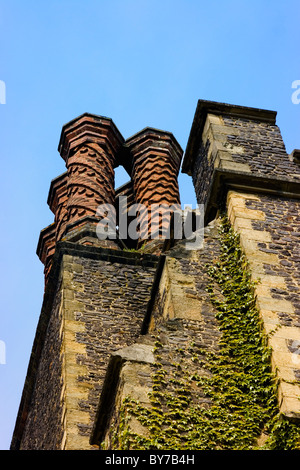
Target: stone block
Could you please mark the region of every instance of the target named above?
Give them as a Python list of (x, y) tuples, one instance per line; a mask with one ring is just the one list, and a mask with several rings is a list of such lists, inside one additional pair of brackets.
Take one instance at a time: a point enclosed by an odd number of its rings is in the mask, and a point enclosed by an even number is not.
[(262, 261), (263, 260), (253, 259), (249, 258), (248, 260), (251, 274), (253, 280), (257, 281), (258, 280), (259, 281), (265, 273), (264, 264)]
[(298, 327), (293, 327), (281, 326), (276, 333), (276, 336), (282, 338), (283, 338), (286, 340), (293, 340), (300, 341), (300, 328)]
[(134, 343), (134, 344), (121, 349), (115, 352), (113, 356), (120, 356), (123, 360), (154, 364), (155, 358), (153, 352), (153, 346), (151, 345), (138, 343)]
[(254, 241), (265, 243), (272, 242), (272, 238), (270, 233), (268, 231), (264, 230), (260, 231), (261, 230), (255, 230), (247, 228), (240, 227), (239, 226), (238, 231), (240, 234), (241, 238), (248, 240), (256, 240)]
[(207, 116), (206, 123), (218, 125), (223, 126), (224, 124), (224, 122), (221, 116), (214, 114), (208, 113)]
[(91, 450), (95, 449), (94, 447), (89, 444), (89, 436), (82, 436), (78, 434), (78, 426), (77, 429), (75, 427), (73, 432), (68, 433), (66, 438), (64, 450), (76, 451), (77, 450)]
[(280, 412), (288, 418), (292, 420), (295, 419), (299, 420), (300, 418), (300, 402), (299, 398), (293, 397), (288, 397), (279, 393), (280, 407)]
[(256, 294), (258, 298), (262, 297), (267, 298), (267, 297), (271, 298), (272, 297), (271, 294), (270, 287), (266, 285), (265, 286), (263, 282), (262, 283), (258, 283), (260, 284), (256, 286), (255, 291)]
[(273, 298), (265, 297), (267, 298), (261, 297), (260, 296), (257, 300), (260, 309), (265, 310), (289, 314), (294, 313), (294, 308), (291, 302), (285, 300), (277, 299), (276, 300), (275, 302)]
[(249, 200), (260, 201), (260, 197), (258, 195), (251, 193), (232, 191), (234, 190), (229, 190), (228, 193), (227, 197), (228, 203), (230, 200), (237, 199), (243, 199), (244, 201)]
[(260, 274), (260, 284), (264, 286), (267, 286), (271, 288), (285, 288), (286, 286), (285, 280), (284, 277), (275, 275)]
[(241, 207), (233, 210), (233, 216), (234, 220), (236, 217), (249, 219), (254, 220), (259, 220), (264, 221), (265, 219), (265, 214), (263, 211), (244, 208)]
[[(255, 245), (253, 245), (257, 242), (252, 243), (254, 242), (250, 240), (241, 239), (240, 241), (242, 247), (249, 262), (250, 263), (256, 262), (257, 263), (262, 265), (266, 264), (278, 266), (279, 262), (279, 260), (277, 254), (263, 252), (255, 249)], [(266, 271), (262, 270), (263, 274)]]
[(233, 224), (233, 227), (236, 232), (240, 233), (241, 230), (247, 230), (252, 231), (252, 222), (250, 219), (246, 219), (242, 217), (235, 217)]
[(237, 171), (251, 173), (251, 170), (248, 164), (244, 163), (238, 163), (234, 161), (229, 161), (227, 158), (226, 160), (222, 159), (220, 162), (219, 166), (221, 169)]
[[(286, 346), (284, 349), (276, 349), (276, 342), (275, 345), (272, 349), (272, 361), (276, 369), (282, 367), (280, 366), (293, 368), (292, 355), (288, 350)], [(270, 338), (271, 346), (272, 347), (272, 335)]]
[[(274, 332), (278, 328), (279, 324), (278, 314), (275, 312), (271, 310), (260, 309), (260, 315), (263, 321), (265, 330), (268, 335), (270, 332)], [(259, 309), (259, 304), (258, 307)]]
[(72, 266), (72, 268), (73, 272), (78, 273), (82, 273), (83, 271), (83, 266), (80, 264), (74, 262)]
[(226, 137), (229, 135), (239, 135), (239, 133), (240, 133), (238, 129), (231, 126), (229, 126), (219, 123), (213, 122), (210, 118), (210, 123), (212, 130), (212, 131), (215, 135), (222, 134), (226, 135)]

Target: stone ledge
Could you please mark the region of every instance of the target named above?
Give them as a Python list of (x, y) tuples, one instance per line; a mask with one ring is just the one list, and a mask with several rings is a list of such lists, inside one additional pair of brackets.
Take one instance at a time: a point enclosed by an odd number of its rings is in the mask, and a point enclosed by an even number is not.
[(60, 258), (65, 254), (73, 256), (81, 256), (98, 260), (103, 260), (117, 263), (135, 265), (139, 265), (147, 267), (155, 267), (159, 259), (158, 256), (151, 254), (145, 254), (101, 247), (81, 245), (77, 243), (67, 242), (60, 242), (57, 246), (56, 257)]
[(111, 356), (108, 366), (98, 407), (90, 440), (90, 445), (100, 445), (104, 437), (114, 405), (119, 384), (120, 373), (125, 363), (142, 363), (152, 365), (155, 361), (153, 350), (154, 346), (151, 339), (145, 336), (132, 345), (117, 351)]
[(241, 172), (216, 168), (214, 170), (211, 182), (209, 195), (205, 207), (205, 225), (215, 218), (215, 216), (229, 190), (240, 192), (271, 195), (279, 197), (285, 197), (297, 199), (300, 199), (300, 181), (293, 180), (293, 179), (269, 177), (251, 174), (247, 172)]

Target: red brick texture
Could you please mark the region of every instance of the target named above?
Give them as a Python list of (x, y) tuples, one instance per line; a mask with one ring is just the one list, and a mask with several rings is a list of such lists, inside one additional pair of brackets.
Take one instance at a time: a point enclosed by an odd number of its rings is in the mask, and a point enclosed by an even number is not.
[[(182, 150), (172, 134), (149, 128), (147, 128), (139, 133), (127, 140), (125, 145), (129, 148), (132, 156), (132, 178), (134, 195), (137, 203), (142, 204), (148, 208), (154, 204), (166, 204), (168, 207), (174, 205), (180, 205), (180, 199), (177, 179), (182, 156)], [(148, 240), (150, 233), (150, 211), (145, 215), (148, 223), (142, 224), (141, 233), (141, 239)], [(167, 217), (159, 221), (159, 228), (169, 224), (169, 218)]]
[[(183, 152), (180, 146), (172, 134), (151, 128), (147, 128), (125, 141), (111, 119), (86, 113), (63, 126), (58, 148), (60, 154), (65, 162), (67, 171), (56, 178), (51, 182), (48, 200), (49, 207), (54, 214), (54, 223), (51, 229), (51, 238), (47, 228), (41, 232), (38, 248), (38, 254), (42, 262), (48, 264), (45, 272), (46, 280), (51, 266), (51, 258), (55, 250), (55, 244), (63, 239), (68, 233), (83, 226), (88, 217), (89, 223), (94, 219), (95, 225), (98, 220), (96, 212), (99, 205), (107, 203), (115, 206), (118, 216), (118, 202), (121, 195), (128, 195), (128, 204), (138, 203), (142, 204), (148, 208), (152, 204), (180, 205), (180, 199), (177, 179)], [(130, 181), (116, 192), (114, 177), (114, 169), (122, 164), (130, 175)], [(148, 228), (150, 221), (146, 220), (145, 231), (140, 235), (141, 240), (148, 239)], [(165, 224), (169, 224), (169, 218), (167, 218)]]
[(67, 189), (68, 174), (66, 172), (51, 181), (49, 194), (48, 199), (48, 204), (55, 217), (55, 238), (58, 242), (62, 237), (66, 229), (66, 225), (68, 221), (67, 202), (68, 198)]

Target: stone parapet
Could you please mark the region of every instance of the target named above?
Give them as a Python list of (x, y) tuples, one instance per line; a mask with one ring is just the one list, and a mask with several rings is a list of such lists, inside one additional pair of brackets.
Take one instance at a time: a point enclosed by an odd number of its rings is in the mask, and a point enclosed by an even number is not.
[[(188, 142), (183, 162), (182, 171), (192, 176), (198, 203), (204, 205), (206, 209), (206, 218), (211, 220), (215, 215), (230, 184), (230, 179), (235, 188), (241, 189), (245, 186), (256, 191), (264, 192), (270, 190), (279, 194), (283, 191), (300, 195), (300, 168), (294, 159), (290, 159), (286, 151), (280, 130), (276, 124), (276, 112), (254, 108), (238, 106), (199, 100)], [(216, 201), (216, 193), (221, 197)], [(215, 199), (213, 208), (211, 199)]]

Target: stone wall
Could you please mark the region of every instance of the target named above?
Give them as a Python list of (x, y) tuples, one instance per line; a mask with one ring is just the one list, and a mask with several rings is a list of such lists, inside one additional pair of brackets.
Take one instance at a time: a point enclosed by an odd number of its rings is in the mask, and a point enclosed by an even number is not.
[(300, 291), (300, 250), (299, 246), (300, 228), (300, 201), (296, 199), (290, 199), (230, 191), (228, 195), (228, 215), (235, 229), (240, 235), (240, 241), (248, 260), (253, 278), (259, 282), (256, 288), (257, 302), (270, 343), (273, 350), (272, 357), (274, 369), (278, 374), (280, 380), (279, 391), (279, 401), (281, 410), (285, 415), (300, 418), (300, 406), (299, 402), (300, 390), (299, 382), (300, 372), (300, 323), (299, 319), (300, 311), (299, 295)]
[(64, 432), (63, 426), (64, 406), (62, 393), (63, 389), (62, 373), (63, 369), (63, 359), (61, 354), (62, 340), (62, 333), (61, 329), (62, 319), (62, 300), (61, 283), (58, 283), (54, 299), (51, 317), (50, 316), (47, 332), (36, 374), (37, 379), (31, 400), (31, 404), (26, 421), (26, 425), (24, 429), (20, 449), (32, 450), (36, 449), (47, 450), (60, 450)]
[[(267, 302), (266, 291), (281, 285), (282, 280), (269, 274), (262, 275), (262, 281), (255, 292), (249, 287), (247, 302), (252, 298), (253, 306), (245, 307), (244, 303), (230, 304), (232, 293), (239, 290), (239, 286), (232, 289), (228, 301), (226, 314), (220, 315), (217, 305), (226, 299), (225, 285), (212, 282), (211, 270), (221, 264), (221, 270), (226, 270), (231, 287), (241, 283), (241, 264), (227, 266), (226, 249), (222, 235), (223, 226), (221, 220), (216, 220), (205, 229), (204, 245), (199, 250), (187, 251), (180, 242), (167, 252), (164, 264), (159, 277), (147, 330), (130, 347), (115, 352), (112, 356), (98, 410), (92, 440), (106, 450), (146, 449), (150, 448), (191, 450), (264, 448), (273, 438), (271, 422), (280, 410), (287, 418), (298, 418), (299, 407), (296, 398), (299, 393), (299, 382), (295, 383), (288, 350), (289, 342), (299, 330), (280, 328), (278, 320), (268, 323), (268, 312), (262, 311), (260, 302)], [(258, 196), (231, 192), (228, 199), (228, 213), (235, 227), (241, 233), (241, 246), (251, 266), (256, 262), (263, 266), (257, 250), (252, 253), (247, 250), (248, 242), (252, 247), (270, 238), (269, 232), (249, 228), (261, 212), (245, 208), (245, 201), (259, 202)], [(278, 369), (279, 387), (278, 398), (267, 346), (263, 348), (265, 332), (272, 346), (273, 372)], [(249, 319), (249, 324), (244, 320), (247, 308), (257, 313)], [(259, 312), (263, 319), (266, 332), (260, 329)], [(240, 257), (231, 249), (232, 259)], [(287, 428), (286, 434), (292, 436), (292, 431)], [(236, 317), (234, 323), (229, 319), (232, 315)], [(270, 262), (272, 253), (265, 258)], [(255, 294), (259, 311), (255, 307)], [(245, 296), (245, 286), (240, 286)], [(245, 262), (241, 261), (244, 268), (247, 273)], [(246, 341), (242, 334), (250, 336)], [(242, 206), (245, 212), (242, 219)]]
[[(134, 342), (140, 333), (148, 302), (156, 266), (156, 257), (125, 252), (109, 251), (81, 246), (72, 251), (66, 250), (61, 259), (61, 281), (56, 299), (49, 314), (49, 322), (44, 339), (37, 373), (34, 379), (34, 386), (29, 416), (25, 426), (21, 444), (21, 449), (93, 449), (89, 442), (101, 391), (110, 356), (119, 349)], [(74, 248), (75, 244), (68, 245)]]
[[(188, 373), (189, 378), (194, 374), (207, 375), (208, 371), (200, 367), (196, 357), (198, 352), (202, 350), (213, 353), (218, 351), (221, 335), (216, 317), (216, 311), (211, 302), (207, 287), (209, 283), (207, 265), (212, 265), (217, 261), (220, 251), (220, 245), (218, 237), (218, 222), (206, 229), (205, 243), (199, 251), (185, 250), (184, 244), (178, 243), (167, 254), (154, 295), (154, 301), (147, 329), (132, 347), (132, 351), (136, 350), (135, 354), (128, 355), (127, 350), (116, 351), (111, 363), (120, 362), (118, 367), (111, 367), (107, 373), (107, 390), (100, 399), (100, 408), (97, 413), (99, 421), (94, 432), (94, 442), (102, 442), (106, 449), (126, 448), (126, 439), (122, 437), (124, 429), (123, 401), (129, 397), (138, 401), (140, 405), (151, 408), (150, 395), (158, 388), (154, 378), (155, 374), (164, 375), (162, 392), (166, 397), (170, 394), (176, 396), (181, 375)], [(210, 406), (211, 400), (196, 386), (188, 390), (192, 403), (205, 408)], [(149, 438), (149, 429), (141, 424), (138, 418), (130, 417), (129, 431)], [(102, 416), (107, 406), (111, 411), (104, 421)], [(111, 401), (106, 402), (109, 392), (112, 396)], [(180, 440), (180, 431), (177, 436)]]
[(82, 326), (79, 332), (77, 329), (76, 341), (84, 346), (86, 352), (77, 356), (77, 362), (86, 368), (84, 373), (76, 378), (87, 385), (88, 393), (78, 402), (79, 410), (89, 413), (90, 419), (86, 425), (78, 423), (79, 433), (88, 440), (90, 436), (99, 399), (110, 355), (119, 349), (134, 342), (140, 333), (141, 328), (150, 294), (154, 272), (154, 268), (145, 269), (141, 266), (131, 266), (121, 263), (112, 263), (108, 261), (97, 261), (81, 258), (75, 258), (76, 271), (73, 276), (71, 289), (74, 293), (74, 302), (80, 302), (81, 308), (74, 308), (75, 321)]
[(289, 160), (281, 134), (278, 126), (256, 120), (237, 118), (226, 116), (226, 110), (224, 115), (220, 116), (208, 114), (202, 135), (202, 139), (196, 152), (192, 175), (196, 194), (199, 205), (207, 202), (212, 182), (214, 169), (218, 169), (244, 173), (248, 173), (250, 181), (250, 175), (285, 178), (289, 178), (300, 181), (300, 169), (299, 164)]
[(241, 119), (224, 115), (222, 118), (222, 125), (225, 130), (227, 127), (227, 138), (225, 148), (228, 148), (232, 154), (232, 160), (236, 165), (232, 166), (232, 169), (238, 169), (240, 164), (243, 171), (247, 164), (251, 173), (259, 175), (272, 175), (281, 178), (293, 178), (300, 179), (300, 172), (299, 165), (289, 160), (279, 127), (275, 124), (273, 125), (257, 120)]

